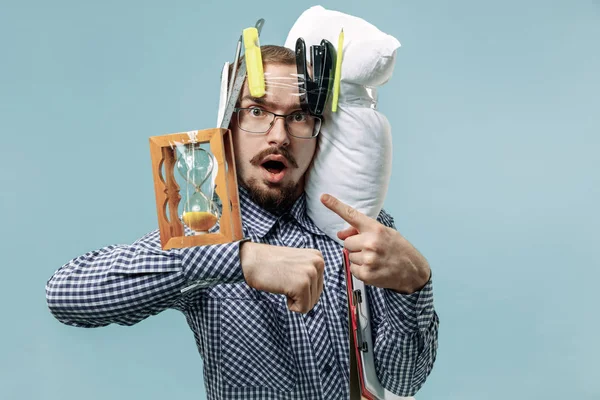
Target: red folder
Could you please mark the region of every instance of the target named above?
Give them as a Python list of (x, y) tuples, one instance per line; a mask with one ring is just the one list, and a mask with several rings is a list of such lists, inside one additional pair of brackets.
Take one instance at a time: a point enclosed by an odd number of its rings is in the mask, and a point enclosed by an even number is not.
[(363, 299), (359, 299), (358, 296), (364, 296), (359, 292), (355, 292), (353, 288), (348, 251), (345, 248), (343, 251), (348, 295), (350, 312), (350, 319), (352, 327), (351, 331), (354, 339), (351, 343), (354, 343), (354, 348), (349, 350), (355, 352), (356, 358), (355, 358), (360, 390), (361, 395), (363, 399), (374, 400), (378, 399), (375, 395), (369, 392), (366, 388), (362, 360), (362, 336), (360, 333), (360, 329), (358, 301)]

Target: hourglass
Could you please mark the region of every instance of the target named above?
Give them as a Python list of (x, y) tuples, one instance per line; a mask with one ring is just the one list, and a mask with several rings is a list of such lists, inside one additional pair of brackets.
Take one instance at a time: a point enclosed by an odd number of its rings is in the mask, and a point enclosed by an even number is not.
[[(170, 134), (150, 137), (150, 145), (158, 221), (162, 248), (166, 250), (170, 249), (233, 242), (243, 239), (236, 172), (231, 131), (227, 129), (218, 128)], [(185, 182), (180, 186), (175, 178), (176, 169)], [(180, 214), (180, 203), (184, 207)]]
[[(219, 212), (213, 199), (214, 191), (214, 180), (218, 168), (214, 156), (202, 148), (199, 143), (177, 146), (178, 154), (176, 165), (177, 170), (187, 183), (186, 192), (182, 218), (184, 223), (197, 235), (206, 233), (215, 226), (219, 218)], [(193, 187), (194, 193), (189, 195), (189, 186)]]

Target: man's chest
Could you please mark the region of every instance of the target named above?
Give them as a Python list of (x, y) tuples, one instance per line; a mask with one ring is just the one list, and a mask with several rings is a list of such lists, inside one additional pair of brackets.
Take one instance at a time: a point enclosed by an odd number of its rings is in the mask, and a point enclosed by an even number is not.
[(344, 381), (343, 371), (347, 370), (348, 341), (347, 308), (343, 273), (335, 273), (333, 266), (319, 300), (313, 309), (305, 314), (289, 311), (286, 296), (254, 290), (245, 283), (217, 285), (205, 291), (201, 299), (187, 313), (188, 322), (194, 331), (198, 348), (204, 360), (205, 370), (217, 386), (234, 390), (257, 389), (291, 393), (301, 389), (303, 394), (297, 398), (305, 398), (310, 393), (320, 393), (323, 389), (321, 385), (340, 386)]

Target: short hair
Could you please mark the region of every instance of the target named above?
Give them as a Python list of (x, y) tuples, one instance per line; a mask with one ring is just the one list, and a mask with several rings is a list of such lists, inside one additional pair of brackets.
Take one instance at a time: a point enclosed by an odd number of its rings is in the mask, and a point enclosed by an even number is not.
[[(274, 45), (265, 45), (260, 47), (261, 51), (261, 56), (263, 63), (263, 65), (268, 64), (292, 65), (296, 65), (296, 61), (295, 52), (288, 48), (282, 46)], [(233, 71), (233, 61), (229, 67), (229, 77), (228, 82), (230, 82), (232, 77), (231, 75)], [(238, 62), (237, 68), (238, 70), (243, 59), (243, 55)]]
[(261, 53), (262, 59), (264, 64), (273, 64), (292, 65), (296, 65), (296, 61), (295, 52), (288, 48), (282, 46), (272, 45), (261, 46)]

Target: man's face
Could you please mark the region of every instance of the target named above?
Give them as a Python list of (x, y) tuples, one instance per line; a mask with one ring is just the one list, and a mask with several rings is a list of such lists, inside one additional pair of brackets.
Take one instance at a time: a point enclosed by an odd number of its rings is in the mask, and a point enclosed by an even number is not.
[[(237, 122), (239, 117), (234, 114), (230, 126), (233, 136), (238, 179), (241, 185), (248, 189), (254, 201), (267, 210), (272, 211), (291, 206), (304, 190), (304, 175), (310, 164), (316, 149), (317, 139), (305, 139), (292, 136), (287, 133), (284, 118), (276, 118), (268, 132), (262, 134), (250, 133), (240, 129)], [(266, 76), (266, 95), (257, 100), (251, 97), (247, 84), (244, 84), (238, 108), (256, 108), (282, 115), (302, 110), (299, 101), (297, 81), (294, 77), (297, 72), (295, 65), (266, 64), (264, 68)], [(279, 82), (276, 86), (268, 83)]]

